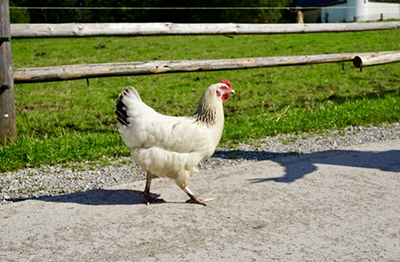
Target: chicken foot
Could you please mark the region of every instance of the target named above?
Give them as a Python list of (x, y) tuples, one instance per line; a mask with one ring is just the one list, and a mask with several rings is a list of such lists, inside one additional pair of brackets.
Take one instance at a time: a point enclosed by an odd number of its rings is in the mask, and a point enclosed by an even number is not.
[(140, 193), (139, 194), (139, 195), (143, 195), (145, 200), (146, 205), (149, 205), (149, 203), (156, 202), (167, 202), (164, 199), (154, 198), (150, 196), (150, 189), (152, 178), (151, 172), (150, 174), (148, 171), (147, 176), (146, 184), (144, 192)]
[(190, 190), (188, 187), (186, 187), (182, 190), (191, 198), (185, 202), (189, 203), (200, 204), (200, 205), (207, 206), (206, 202), (212, 201), (216, 199), (215, 198), (202, 200), (202, 199), (197, 198)]

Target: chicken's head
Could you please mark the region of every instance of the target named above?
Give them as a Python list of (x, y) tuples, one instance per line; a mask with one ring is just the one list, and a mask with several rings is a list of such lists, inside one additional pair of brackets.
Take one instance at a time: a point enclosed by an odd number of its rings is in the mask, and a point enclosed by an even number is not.
[(222, 97), (221, 98), (222, 101), (226, 101), (229, 97), (230, 92), (231, 93), (235, 93), (230, 82), (228, 80), (224, 79), (220, 79), (220, 81), (221, 83), (216, 92), (218, 97)]

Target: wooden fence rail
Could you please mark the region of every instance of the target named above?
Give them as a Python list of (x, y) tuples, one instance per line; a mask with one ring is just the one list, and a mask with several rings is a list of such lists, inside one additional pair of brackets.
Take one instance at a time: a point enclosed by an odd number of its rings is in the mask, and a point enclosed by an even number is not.
[(184, 60), (162, 61), (149, 61), (141, 62), (119, 63), (83, 64), (46, 67), (26, 68), (16, 68), (14, 71), (14, 79), (15, 83), (26, 83), (56, 81), (91, 78), (119, 76), (137, 75), (167, 73), (202, 71), (231, 70), (267, 67), (300, 65), (326, 63), (352, 61), (356, 57), (363, 57), (399, 54), (399, 50), (390, 52), (347, 53), (337, 54), (308, 55), (294, 56), (264, 57), (229, 59), (199, 60)]
[(224, 35), (247, 34), (284, 34), (307, 33), (338, 32), (350, 32), (374, 30), (400, 29), (400, 22), (377, 22), (373, 23), (340, 23), (296, 24), (237, 24), (233, 23), (209, 24), (186, 24), (164, 23), (78, 23), (56, 24), (11, 24), (11, 35), (13, 39), (24, 38), (85, 37), (102, 36), (136, 36), (189, 35)]
[(366, 66), (399, 61), (400, 51), (386, 52), (356, 53), (293, 56), (203, 60), (157, 61), (121, 63), (86, 64), (30, 68), (19, 68), (13, 69), (11, 53), (11, 38), (43, 38), (66, 37), (137, 36), (193, 35), (225, 35), (248, 34), (285, 34), (308, 33), (337, 32), (355, 32), (360, 31), (400, 29), (400, 22), (366, 23), (300, 24), (185, 24), (163, 23), (119, 23), (95, 24), (91, 23), (45, 24), (14, 24), (10, 25), (8, 0), (0, 0), (0, 141), (6, 144), (8, 140), (17, 138), (14, 95), (14, 83), (27, 83), (70, 80), (86, 78), (151, 74), (181, 72), (244, 69), (252, 68), (299, 65), (348, 61), (354, 60), (355, 65)]
[(400, 62), (400, 51), (396, 51), (398, 52), (383, 54), (361, 54), (355, 57), (353, 61), (354, 66), (358, 68), (360, 68), (382, 64), (394, 63), (395, 62)]

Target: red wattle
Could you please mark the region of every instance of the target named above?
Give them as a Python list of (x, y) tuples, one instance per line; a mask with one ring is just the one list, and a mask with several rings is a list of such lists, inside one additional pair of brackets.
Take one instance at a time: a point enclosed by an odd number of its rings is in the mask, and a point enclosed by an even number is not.
[(227, 100), (229, 98), (229, 94), (227, 93), (225, 94), (221, 97), (221, 99), (223, 102)]

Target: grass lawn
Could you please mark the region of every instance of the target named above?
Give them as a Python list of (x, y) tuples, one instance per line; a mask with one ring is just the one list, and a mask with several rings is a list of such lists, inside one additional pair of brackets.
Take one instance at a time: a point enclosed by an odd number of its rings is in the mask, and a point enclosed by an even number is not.
[[(171, 115), (189, 115), (195, 111), (197, 101), (208, 86), (222, 78), (228, 79), (236, 92), (224, 105), (226, 118), (221, 144), (233, 146), (238, 142), (245, 142), (250, 138), (260, 138), (281, 133), (297, 133), (307, 131), (317, 131), (354, 125), (378, 125), (383, 122), (390, 123), (400, 120), (400, 63), (364, 68), (362, 73), (349, 62), (315, 65), (209, 72), (201, 72), (90, 79), (89, 84), (85, 80), (15, 85), (18, 141), (6, 147), (0, 146), (0, 172), (27, 167), (36, 167), (42, 164), (53, 164), (86, 161), (96, 161), (105, 157), (129, 156), (129, 151), (120, 138), (113, 111), (117, 95), (128, 85), (134, 86), (147, 104), (161, 113)], [(284, 35), (247, 35), (230, 37), (216, 36), (122, 37), (12, 40), (12, 48), (14, 67), (36, 67), (86, 63), (125, 62), (152, 60), (208, 59), (320, 54), (331, 53), (385, 51), (400, 50), (400, 30), (388, 30), (351, 33), (335, 33)]]

